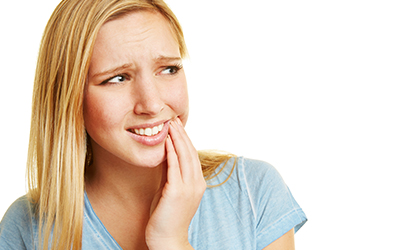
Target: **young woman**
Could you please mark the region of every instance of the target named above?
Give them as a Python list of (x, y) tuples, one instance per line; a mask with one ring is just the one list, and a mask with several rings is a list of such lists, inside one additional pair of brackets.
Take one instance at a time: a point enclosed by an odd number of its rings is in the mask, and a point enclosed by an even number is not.
[(294, 234), (306, 221), (305, 215), (274, 168), (266, 163), (225, 154), (196, 151), (184, 129), (188, 116), (188, 94), (182, 62), (187, 53), (181, 28), (175, 16), (162, 0), (63, 0), (55, 10), (46, 28), (40, 49), (35, 80), (28, 164), (29, 192), (11, 205), (0, 225), (0, 249), (208, 249), (294, 249)]

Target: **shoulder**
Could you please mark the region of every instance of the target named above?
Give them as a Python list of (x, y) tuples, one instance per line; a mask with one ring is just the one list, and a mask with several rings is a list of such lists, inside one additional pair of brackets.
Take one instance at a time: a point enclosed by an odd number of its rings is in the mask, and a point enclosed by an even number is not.
[(239, 171), (243, 171), (245, 175), (246, 178), (253, 178), (263, 180), (263, 183), (265, 180), (278, 181), (283, 181), (283, 180), (276, 168), (270, 164), (264, 161), (253, 159), (252, 159), (241, 157), (238, 165)]
[[(214, 195), (218, 195), (226, 197), (234, 204), (238, 203), (243, 204), (248, 204), (256, 218), (260, 216), (264, 210), (266, 205), (269, 205), (268, 209), (274, 209), (280, 211), (279, 206), (294, 206), (293, 198), (288, 187), (279, 173), (272, 165), (264, 161), (246, 158), (244, 157), (238, 157), (236, 158), (232, 158), (225, 164), (221, 164), (219, 168), (216, 171), (217, 174), (215, 178), (211, 179), (208, 184), (212, 187), (217, 185), (217, 188), (211, 188), (208, 192)], [(271, 206), (272, 204), (276, 204), (276, 206)]]
[(13, 202), (4, 215), (2, 219), (0, 224), (0, 228), (1, 232), (7, 228), (12, 225), (16, 227), (20, 225), (24, 225), (27, 223), (31, 223), (32, 216), (34, 212), (33, 204), (29, 201), (28, 197), (26, 195), (19, 198), (15, 201)]
[(242, 157), (238, 157), (236, 158), (231, 158), (226, 164), (222, 163), (216, 171), (218, 173), (216, 180), (211, 179), (213, 180), (208, 184), (215, 185), (225, 180), (229, 177), (228, 182), (228, 186), (234, 186), (238, 185), (241, 190), (252, 189), (252, 188), (257, 189), (261, 187), (265, 188), (279, 185), (283, 187), (285, 186), (284, 182), (281, 176), (274, 166), (264, 161)]
[[(198, 249), (222, 249), (228, 241), (232, 244), (232, 249), (261, 249), (273, 242), (294, 227), (296, 232), (306, 221), (305, 215), (295, 200), (280, 174), (272, 165), (264, 161), (251, 159), (243, 157), (237, 157), (229, 160), (226, 164), (221, 164), (215, 171), (216, 177), (209, 180), (207, 189), (204, 195), (198, 212), (193, 221), (191, 229), (193, 242), (198, 242), (197, 246), (206, 245)], [(221, 243), (221, 248), (214, 247)]]
[[(243, 178), (246, 184), (248, 196), (252, 203), (256, 216), (257, 226), (257, 243), (260, 248), (268, 245), (293, 228), (296, 232), (303, 226), (307, 219), (305, 214), (293, 196), (290, 190), (277, 170), (270, 164), (259, 160), (247, 159), (243, 159), (242, 169), (243, 173)], [(239, 172), (241, 166), (238, 164)]]
[(264, 161), (246, 158), (242, 158), (242, 164), (238, 164), (238, 170), (241, 175), (242, 179), (246, 182), (246, 185), (250, 191), (258, 193), (263, 192), (267, 192), (271, 194), (274, 192), (288, 192), (288, 189), (282, 177), (276, 168), (270, 164)]
[(27, 215), (25, 214), (27, 213), (31, 213), (33, 210), (33, 205), (29, 200), (28, 196), (26, 195), (20, 197), (12, 203), (6, 212), (3, 218), (3, 220), (14, 219), (14, 217)]
[[(276, 168), (270, 164), (264, 161), (239, 157), (232, 175), (232, 179), (227, 182), (227, 187), (232, 195), (237, 195), (238, 191), (244, 193), (248, 200), (255, 216), (258, 235), (263, 243), (270, 243), (273, 241), (262, 241), (268, 239), (277, 239), (292, 228), (296, 231), (307, 221), (306, 216), (292, 194), (289, 188)], [(226, 171), (229, 171), (229, 166)]]
[(0, 249), (25, 249), (29, 245), (33, 244), (33, 238), (34, 216), (34, 208), (33, 204), (29, 200), (26, 195), (19, 198), (10, 206), (0, 222)]

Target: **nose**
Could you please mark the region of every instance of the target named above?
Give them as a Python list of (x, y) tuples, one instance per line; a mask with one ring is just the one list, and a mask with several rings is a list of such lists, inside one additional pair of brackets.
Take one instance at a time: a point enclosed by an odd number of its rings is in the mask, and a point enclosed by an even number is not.
[(144, 115), (155, 116), (159, 114), (163, 110), (164, 106), (164, 102), (162, 100), (160, 91), (154, 79), (151, 77), (146, 78), (142, 77), (137, 77), (133, 90), (133, 94), (135, 98), (134, 113), (138, 115)]

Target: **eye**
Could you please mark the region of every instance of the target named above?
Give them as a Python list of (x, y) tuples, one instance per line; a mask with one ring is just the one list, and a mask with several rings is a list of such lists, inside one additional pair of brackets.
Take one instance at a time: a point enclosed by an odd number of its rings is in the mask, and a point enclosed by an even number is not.
[(173, 75), (179, 72), (180, 68), (181, 70), (183, 66), (180, 63), (179, 65), (171, 66), (169, 66), (163, 69), (160, 73), (162, 75)]
[(127, 80), (127, 77), (123, 75), (119, 75), (115, 76), (102, 82), (101, 85), (108, 84), (106, 83), (113, 84), (118, 84), (123, 82)]
[(110, 83), (120, 83), (126, 80), (126, 77), (121, 75), (117, 75), (119, 76), (116, 76), (112, 78), (109, 80), (107, 81)]

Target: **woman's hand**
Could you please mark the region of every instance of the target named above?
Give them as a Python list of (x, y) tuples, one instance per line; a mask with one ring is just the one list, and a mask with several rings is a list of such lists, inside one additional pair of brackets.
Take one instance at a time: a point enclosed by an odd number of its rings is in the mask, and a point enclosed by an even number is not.
[(146, 242), (150, 250), (169, 249), (193, 249), (188, 242), (188, 228), (193, 217), (196, 212), (206, 188), (197, 151), (192, 144), (183, 127), (179, 119), (170, 122), (169, 135), (166, 142), (167, 165), (168, 165), (166, 182), (163, 188), (158, 193), (154, 199), (151, 210), (151, 215), (146, 230)]

